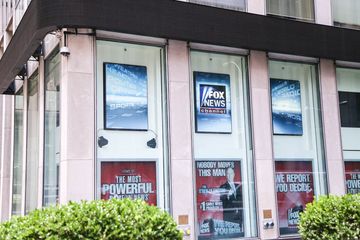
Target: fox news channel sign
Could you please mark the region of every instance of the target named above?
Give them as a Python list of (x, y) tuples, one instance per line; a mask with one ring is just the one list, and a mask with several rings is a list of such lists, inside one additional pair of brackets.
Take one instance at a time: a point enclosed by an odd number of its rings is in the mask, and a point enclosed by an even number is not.
[(231, 133), (231, 112), (230, 89), (230, 76), (227, 74), (210, 73), (200, 72), (194, 72), (196, 96), (195, 95), (196, 103), (196, 132), (215, 133)]
[(207, 85), (200, 84), (200, 94), (201, 98), (200, 107), (200, 112), (203, 113), (226, 114), (226, 90), (225, 86)]

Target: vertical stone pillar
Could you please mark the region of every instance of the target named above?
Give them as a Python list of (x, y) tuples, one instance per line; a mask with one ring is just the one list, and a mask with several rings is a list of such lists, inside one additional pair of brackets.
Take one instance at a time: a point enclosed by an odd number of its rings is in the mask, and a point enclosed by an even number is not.
[(314, 0), (315, 18), (316, 23), (319, 24), (325, 25), (329, 25), (331, 26), (333, 22), (332, 17), (331, 1), (327, 0)]
[(247, 11), (250, 13), (258, 14), (262, 15), (266, 15), (266, 0), (248, 0), (247, 3)]
[(45, 83), (44, 85), (45, 79), (45, 74), (44, 57), (40, 57), (40, 59), (38, 67), (38, 74), (39, 78), (38, 85), (38, 116), (39, 121), (38, 136), (38, 144), (39, 142), (38, 149), (39, 152), (38, 157), (38, 171), (37, 169), (38, 177), (38, 183), (37, 185), (38, 189), (37, 191), (38, 195), (37, 200), (38, 204), (38, 208), (41, 208), (43, 205), (43, 191), (44, 167), (43, 169), (44, 163), (44, 120), (45, 114), (44, 116), (45, 104)]
[(188, 215), (189, 223), (191, 227), (191, 239), (195, 239), (194, 232), (194, 195), (193, 190), (194, 186), (193, 181), (192, 139), (191, 116), (190, 92), (189, 61), (189, 56), (186, 42), (170, 40), (168, 48), (169, 94), (170, 138), (170, 158), (171, 172), (172, 202), (173, 215), (177, 223), (180, 215)]
[(94, 37), (85, 35), (67, 35), (67, 45), (71, 51), (69, 56), (61, 56), (61, 66), (62, 72), (60, 90), (61, 105), (60, 112), (61, 143), (60, 182), (60, 191), (59, 193), (60, 203), (65, 203), (69, 201), (89, 200), (94, 199), (95, 195), (95, 138), (95, 96), (94, 53)]
[[(260, 228), (259, 237), (262, 239), (273, 239), (278, 237), (277, 215), (274, 166), (272, 144), (271, 108), (268, 69), (268, 60), (265, 52), (251, 51), (250, 56), (249, 70), (250, 78), (250, 88), (252, 111), (252, 119), (254, 150), (255, 173), (257, 196), (258, 203), (259, 223)], [(271, 212), (271, 219), (273, 219), (275, 224), (274, 228), (265, 230), (262, 226), (264, 219), (270, 217), (263, 215), (267, 215)]]
[(322, 107), (323, 128), (324, 144), (328, 178), (329, 194), (340, 195), (345, 194), (345, 181), (344, 164), (342, 156), (341, 133), (341, 128), (340, 113), (336, 77), (335, 66), (333, 60), (321, 59), (320, 62), (320, 88)]

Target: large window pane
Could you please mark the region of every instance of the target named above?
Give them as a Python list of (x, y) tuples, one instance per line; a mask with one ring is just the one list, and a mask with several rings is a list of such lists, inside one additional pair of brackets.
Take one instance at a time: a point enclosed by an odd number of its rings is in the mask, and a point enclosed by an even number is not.
[(12, 215), (21, 215), (21, 207), (23, 199), (22, 198), (22, 192), (23, 170), (23, 130), (24, 132), (23, 123), (23, 117), (24, 103), (23, 90), (21, 89), (15, 96), (15, 101), (14, 106), (15, 104), (14, 115), (14, 141), (13, 164), (13, 171), (12, 194), (12, 209), (11, 211)]
[(297, 234), (298, 230), (299, 215), (304, 209), (307, 203), (311, 202), (315, 196), (326, 193), (326, 178), (323, 149), (322, 130), (319, 97), (319, 91), (315, 65), (277, 61), (270, 61), (269, 65), (270, 77), (270, 86), (272, 102), (273, 142), (275, 164), (277, 199), (280, 235)]
[(47, 206), (51, 204), (55, 204), (58, 202), (59, 180), (60, 147), (60, 75), (60, 55), (57, 53), (48, 58), (45, 62), (45, 115), (44, 138), (45, 143), (44, 150), (44, 170), (43, 201), (43, 205)]
[(36, 208), (38, 203), (38, 179), (39, 157), (39, 115), (38, 76), (37, 72), (34, 76), (28, 79), (27, 102), (27, 151), (26, 174), (26, 191), (25, 214), (32, 210)]
[(228, 9), (231, 9), (241, 11), (245, 11), (246, 9), (246, 1), (244, 0), (189, 0), (189, 2), (201, 4), (211, 6)]
[(310, 21), (314, 21), (314, 4), (313, 0), (267, 0), (267, 14), (276, 15), (280, 16), (293, 18), (301, 20)]
[(334, 25), (352, 27), (360, 27), (360, 14), (359, 16), (360, 8), (360, 1), (358, 0), (332, 0), (332, 8)]
[(257, 236), (254, 184), (252, 154), (248, 104), (248, 86), (246, 74), (246, 57), (203, 52), (191, 51), (191, 61), (194, 91), (193, 101), (195, 114), (193, 119), (194, 123), (194, 148), (196, 187), (196, 226), (198, 239), (215, 239), (253, 237)]
[(19, 0), (15, 1), (15, 27), (17, 28), (26, 10), (27, 6), (27, 2), (24, 0)]
[[(169, 210), (168, 176), (167, 171), (168, 165), (166, 105), (166, 86), (164, 74), (164, 51), (163, 47), (98, 40), (96, 44), (97, 50), (97, 161), (97, 197), (102, 199), (121, 198), (142, 199), (148, 203)], [(139, 186), (137, 190), (132, 191), (124, 190), (123, 186), (134, 185)]]
[(360, 135), (360, 69), (342, 68), (336, 68), (336, 75), (338, 84), (339, 98), (341, 122), (341, 133), (345, 170), (346, 192), (354, 194), (360, 193), (360, 143), (359, 139)]

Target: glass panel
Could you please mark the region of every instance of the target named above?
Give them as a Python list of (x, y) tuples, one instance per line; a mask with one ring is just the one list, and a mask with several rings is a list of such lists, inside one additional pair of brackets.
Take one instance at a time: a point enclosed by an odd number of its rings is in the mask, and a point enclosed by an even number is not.
[(340, 110), (341, 124), (341, 135), (342, 139), (343, 155), (345, 163), (345, 177), (347, 193), (351, 193), (353, 194), (360, 193), (360, 143), (359, 139), (360, 133), (360, 69), (342, 68), (336, 68), (336, 74), (338, 85)]
[(60, 153), (60, 55), (57, 53), (49, 57), (45, 62), (45, 114), (44, 139), (45, 143), (44, 150), (44, 168), (43, 203), (44, 206), (58, 203), (59, 185), (59, 175)]
[(2, 0), (1, 5), (1, 14), (2, 20), (1, 24), (2, 32), (6, 30), (7, 24), (9, 23), (11, 16), (12, 18), (13, 10), (13, 0)]
[(19, 24), (21, 19), (25, 11), (24, 0), (17, 0), (15, 3), (15, 27), (16, 29)]
[(360, 1), (358, 0), (332, 0), (332, 8), (334, 25), (352, 27), (360, 28), (360, 14), (359, 16), (360, 8)]
[(29, 4), (30, 4), (31, 0), (15, 0), (14, 4), (15, 6), (15, 24), (15, 28), (17, 28), (18, 27), (23, 16), (26, 11)]
[(355, 128), (359, 128), (360, 126), (360, 93), (354, 92), (339, 91), (339, 100), (340, 104), (341, 122), (341, 126), (344, 127)]
[(317, 74), (315, 65), (275, 61), (270, 61), (269, 65), (270, 77), (270, 86), (272, 101), (273, 143), (275, 163), (276, 182), (280, 235), (297, 234), (298, 230), (299, 213), (303, 211), (306, 204), (312, 201), (315, 196), (327, 193), (326, 184), (326, 176), (323, 149), (322, 131)]
[(36, 208), (38, 203), (38, 187), (39, 149), (39, 122), (38, 85), (38, 75), (37, 73), (28, 80), (27, 113), (27, 152), (26, 175), (26, 191), (25, 212), (26, 214), (30, 211)]
[(246, 61), (245, 57), (193, 51), (191, 51), (191, 63), (193, 72), (194, 94), (194, 155), (195, 159), (197, 231), (198, 239), (215, 239), (249, 237), (257, 236), (254, 184), (252, 154), (248, 104), (248, 84), (246, 76)]
[(246, 9), (246, 0), (189, 0), (189, 2), (212, 6), (221, 8), (230, 9), (241, 11), (245, 11)]
[(24, 136), (23, 117), (24, 103), (23, 90), (21, 89), (15, 96), (15, 101), (14, 106), (15, 104), (14, 115), (14, 141), (13, 164), (13, 172), (12, 193), (12, 215), (21, 215), (22, 195), (23, 168), (23, 134)]
[(314, 5), (313, 0), (267, 0), (267, 14), (277, 15), (280, 16), (293, 18), (301, 20), (310, 21), (314, 21)]
[[(167, 89), (164, 74), (164, 51), (162, 47), (97, 40), (97, 47), (97, 185), (97, 198), (101, 199), (120, 198), (141, 198), (149, 203), (168, 210), (169, 204), (168, 179), (166, 170), (168, 166), (167, 157), (167, 134), (166, 93)], [(126, 186), (136, 186), (132, 190)]]

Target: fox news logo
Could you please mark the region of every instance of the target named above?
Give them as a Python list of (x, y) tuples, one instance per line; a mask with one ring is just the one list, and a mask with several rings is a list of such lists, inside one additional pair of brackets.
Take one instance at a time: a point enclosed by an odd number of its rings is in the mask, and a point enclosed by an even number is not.
[(224, 86), (212, 85), (206, 85), (200, 84), (200, 112), (203, 113), (224, 114), (226, 114), (226, 87)]
[(302, 205), (298, 205), (300, 206), (296, 206), (293, 208), (288, 209), (288, 225), (291, 226), (295, 226), (299, 224), (300, 218), (300, 213), (303, 212), (304, 209)]

